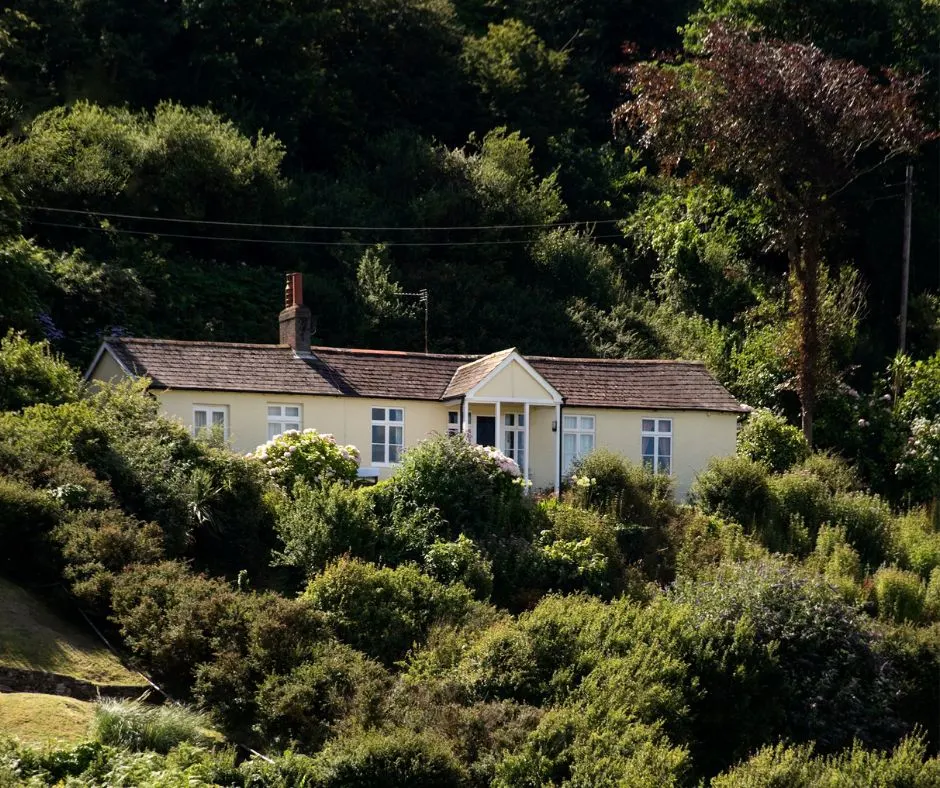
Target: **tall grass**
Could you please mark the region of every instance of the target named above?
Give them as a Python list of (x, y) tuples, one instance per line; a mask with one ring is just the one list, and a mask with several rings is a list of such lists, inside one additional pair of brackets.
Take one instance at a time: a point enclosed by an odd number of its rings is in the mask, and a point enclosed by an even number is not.
[(97, 705), (93, 726), (93, 735), (98, 742), (138, 751), (149, 750), (164, 754), (181, 743), (186, 742), (198, 745), (204, 745), (210, 742), (208, 717), (183, 705), (170, 704), (161, 706), (146, 705), (138, 701), (119, 701), (105, 699)]

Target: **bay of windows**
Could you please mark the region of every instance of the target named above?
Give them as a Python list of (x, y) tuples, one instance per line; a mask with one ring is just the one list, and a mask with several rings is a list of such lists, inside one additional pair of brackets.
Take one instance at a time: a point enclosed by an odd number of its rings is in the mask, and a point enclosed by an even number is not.
[(372, 463), (376, 465), (385, 465), (399, 463), (403, 449), (404, 435), (404, 411), (400, 408), (382, 408), (372, 407), (371, 435), (372, 445), (371, 453)]

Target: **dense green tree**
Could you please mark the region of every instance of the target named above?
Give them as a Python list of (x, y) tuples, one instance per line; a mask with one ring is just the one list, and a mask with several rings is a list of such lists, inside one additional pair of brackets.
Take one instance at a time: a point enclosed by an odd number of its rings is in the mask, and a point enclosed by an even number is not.
[(702, 40), (703, 54), (688, 70), (649, 63), (632, 69), (630, 85), (636, 97), (618, 110), (619, 122), (637, 128), (668, 168), (685, 159), (695, 169), (724, 176), (754, 190), (772, 209), (776, 245), (788, 258), (792, 311), (798, 327), (798, 367), (796, 377), (805, 436), (811, 444), (819, 384), (820, 356), (823, 350), (818, 319), (827, 241), (839, 221), (839, 199), (853, 183), (897, 155), (914, 151), (927, 134), (916, 112), (916, 82), (890, 75), (883, 84), (861, 66), (830, 58), (811, 45), (751, 39), (745, 34), (715, 24)]

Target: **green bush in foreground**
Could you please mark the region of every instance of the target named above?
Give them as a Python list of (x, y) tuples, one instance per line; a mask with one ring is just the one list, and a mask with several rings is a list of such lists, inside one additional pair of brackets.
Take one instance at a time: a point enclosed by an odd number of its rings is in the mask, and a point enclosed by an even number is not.
[(47, 341), (31, 343), (22, 335), (10, 329), (5, 337), (0, 338), (0, 411), (14, 411), (40, 403), (58, 404), (76, 400), (81, 389), (81, 379), (78, 372), (53, 353)]
[(921, 621), (924, 615), (926, 588), (924, 581), (916, 574), (893, 567), (883, 567), (877, 571), (873, 578), (875, 597), (879, 616), (899, 623)]
[(810, 448), (805, 438), (799, 429), (787, 423), (784, 418), (768, 410), (758, 410), (751, 413), (738, 435), (737, 442), (738, 454), (749, 459), (762, 464), (772, 472), (778, 473), (786, 471), (808, 458), (810, 454)]
[(204, 744), (208, 742), (209, 721), (207, 717), (187, 707), (174, 704), (153, 706), (134, 701), (103, 700), (97, 705), (93, 726), (93, 737), (101, 744), (112, 745), (136, 751), (149, 750), (165, 754), (181, 743)]

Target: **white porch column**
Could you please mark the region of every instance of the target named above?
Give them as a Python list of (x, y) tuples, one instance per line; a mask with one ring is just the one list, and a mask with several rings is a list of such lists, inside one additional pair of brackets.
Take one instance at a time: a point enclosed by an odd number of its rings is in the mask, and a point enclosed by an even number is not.
[(495, 446), (499, 451), (503, 452), (503, 439), (502, 441), (503, 434), (501, 422), (501, 408), (500, 401), (496, 399), (495, 406), (495, 421), (496, 427), (495, 442)]
[(556, 402), (555, 411), (555, 419), (557, 426), (555, 468), (555, 491), (556, 495), (560, 494), (562, 454), (563, 427), (561, 413), (561, 404)]
[[(524, 404), (524, 461), (522, 470), (523, 474), (523, 479), (528, 482), (529, 478), (530, 433), (530, 406), (528, 400)], [(526, 494), (529, 494), (530, 487), (526, 486)]]
[(466, 396), (463, 398), (462, 411), (462, 424), (461, 428), (463, 433), (467, 435), (468, 441), (472, 441), (472, 434), (470, 433), (469, 414), (469, 402)]

